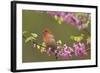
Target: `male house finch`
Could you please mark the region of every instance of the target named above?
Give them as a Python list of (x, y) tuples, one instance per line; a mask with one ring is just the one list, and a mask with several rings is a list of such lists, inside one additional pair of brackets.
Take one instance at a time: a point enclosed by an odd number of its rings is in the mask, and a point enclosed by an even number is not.
[(54, 37), (50, 30), (47, 28), (46, 27), (43, 31), (43, 41), (45, 42), (47, 49), (50, 48), (51, 48), (51, 52), (55, 52), (56, 48), (56, 42)]

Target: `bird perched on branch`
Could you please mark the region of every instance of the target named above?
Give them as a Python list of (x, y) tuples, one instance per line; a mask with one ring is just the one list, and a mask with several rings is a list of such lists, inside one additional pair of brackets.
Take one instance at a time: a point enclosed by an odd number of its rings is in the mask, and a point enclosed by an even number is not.
[(47, 48), (51, 48), (51, 51), (54, 52), (56, 48), (56, 42), (54, 36), (48, 28), (45, 28), (43, 31), (43, 40), (45, 43)]

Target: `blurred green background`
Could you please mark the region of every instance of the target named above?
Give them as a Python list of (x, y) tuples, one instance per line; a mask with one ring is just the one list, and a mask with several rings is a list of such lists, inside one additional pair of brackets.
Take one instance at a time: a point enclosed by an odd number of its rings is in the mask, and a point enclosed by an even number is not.
[[(39, 37), (38, 41), (39, 43), (43, 42), (42, 35), (43, 29), (48, 28), (49, 28), (52, 33), (54, 36), (56, 40), (62, 40), (63, 43), (66, 43), (70, 46), (72, 46), (72, 43), (75, 41), (70, 40), (70, 36), (72, 35), (79, 34), (84, 31), (80, 31), (75, 27), (71, 25), (65, 24), (67, 23), (62, 22), (62, 24), (58, 24), (58, 23), (54, 18), (47, 14), (48, 13), (38, 11), (30, 10), (23, 10), (22, 13), (22, 31), (27, 31), (31, 33), (31, 32), (36, 33), (40, 36)], [(32, 44), (30, 43), (28, 43), (26, 44), (23, 37), (23, 41), (22, 45), (23, 43), (22, 52), (22, 60), (24, 63), (31, 62), (37, 62), (52, 61), (57, 61), (55, 57), (56, 56), (48, 56), (48, 55), (44, 53), (40, 53), (40, 51), (35, 48), (32, 48)], [(84, 58), (81, 59), (90, 59), (90, 51), (88, 55), (88, 56)], [(81, 60), (79, 59), (75, 57), (74, 56), (73, 60), (78, 60), (76, 59)], [(88, 29), (90, 30), (90, 26)], [(59, 58), (58, 61), (60, 61)]]

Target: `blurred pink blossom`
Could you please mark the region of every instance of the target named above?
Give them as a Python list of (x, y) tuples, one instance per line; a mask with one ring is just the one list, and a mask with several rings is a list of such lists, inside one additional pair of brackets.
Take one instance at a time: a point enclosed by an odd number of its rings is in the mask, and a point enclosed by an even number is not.
[(75, 49), (75, 55), (79, 57), (81, 57), (85, 55), (87, 55), (86, 48), (84, 43), (78, 42), (79, 43), (74, 43), (73, 46)]

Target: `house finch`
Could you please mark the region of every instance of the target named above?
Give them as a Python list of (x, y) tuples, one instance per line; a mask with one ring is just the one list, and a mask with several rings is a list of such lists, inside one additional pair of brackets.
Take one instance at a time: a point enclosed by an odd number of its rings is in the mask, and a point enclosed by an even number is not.
[(45, 42), (47, 49), (50, 48), (51, 48), (51, 52), (55, 54), (55, 57), (57, 53), (55, 53), (56, 49), (56, 42), (54, 37), (50, 30), (47, 28), (43, 30), (43, 41)]
[(47, 47), (55, 48), (56, 47), (56, 43), (55, 39), (53, 35), (49, 29), (45, 28), (43, 31), (43, 40), (45, 43)]

